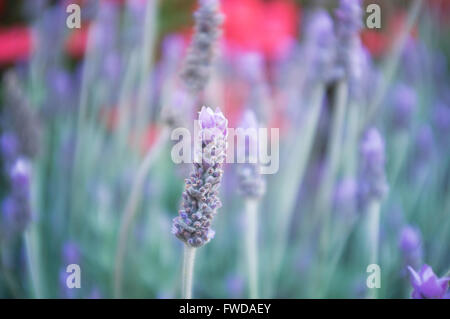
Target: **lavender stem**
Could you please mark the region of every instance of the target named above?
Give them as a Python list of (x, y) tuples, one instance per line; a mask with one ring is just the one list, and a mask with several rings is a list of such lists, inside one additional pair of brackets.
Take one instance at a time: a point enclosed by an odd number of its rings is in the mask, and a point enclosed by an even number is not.
[[(305, 121), (302, 138), (296, 136), (296, 140), (291, 141), (293, 152), (290, 157), (287, 167), (292, 168), (284, 171), (281, 180), (290, 182), (282, 184), (286, 191), (283, 194), (278, 203), (278, 210), (280, 215), (280, 219), (277, 231), (281, 236), (280, 240), (275, 243), (272, 270), (274, 275), (273, 284), (277, 280), (280, 273), (280, 266), (284, 257), (287, 244), (287, 236), (288, 230), (294, 211), (296, 195), (298, 190), (302, 183), (307, 163), (311, 152), (319, 118), (325, 92), (325, 87), (323, 83), (318, 83), (311, 93), (310, 108)], [(272, 295), (274, 287), (270, 286), (268, 294)]]
[(345, 117), (348, 98), (348, 86), (346, 81), (342, 80), (337, 83), (337, 88), (335, 104), (335, 114), (333, 118), (332, 128), (330, 133), (330, 145), (328, 151), (328, 158), (325, 175), (323, 179), (319, 193), (317, 205), (319, 223), (322, 218), (323, 226), (320, 237), (320, 251), (319, 258), (320, 258), (318, 275), (319, 291), (323, 291), (323, 287), (325, 284), (322, 279), (324, 278), (323, 274), (327, 265), (327, 260), (329, 244), (330, 224), (329, 220), (331, 207), (332, 193), (341, 156), (343, 130), (344, 130)]
[(193, 276), (195, 259), (196, 248), (190, 246), (185, 243), (184, 247), (183, 271), (182, 272), (182, 299), (192, 299)]
[(35, 298), (39, 299), (42, 298), (41, 284), (39, 278), (39, 273), (41, 273), (40, 268), (38, 261), (39, 252), (37, 252), (35, 233), (34, 234), (33, 229), (29, 229), (24, 233), (25, 243), (25, 247), (28, 258), (27, 257), (28, 263), (28, 271), (30, 276), (32, 288), (33, 293)]
[[(370, 264), (378, 264), (379, 234), (380, 212), (380, 206), (381, 202), (378, 200), (374, 200), (369, 204), (368, 211), (368, 217), (367, 215), (368, 227), (367, 231), (368, 236), (370, 253)], [(376, 299), (377, 297), (378, 288), (369, 289), (368, 298), (372, 299)]]
[(258, 299), (258, 247), (257, 240), (258, 220), (257, 216), (258, 208), (258, 201), (254, 199), (246, 199), (245, 202), (245, 208), (247, 221), (246, 242), (246, 254), (247, 260), (248, 272), (249, 294), (251, 299)]
[(361, 113), (359, 107), (361, 106), (353, 101), (349, 103), (348, 112), (347, 127), (348, 127), (344, 145), (344, 154), (346, 154), (346, 160), (342, 164), (343, 170), (347, 176), (355, 176), (357, 167), (357, 153), (354, 151), (357, 150), (358, 139), (358, 135), (360, 131), (360, 115)]
[(114, 294), (116, 298), (120, 298), (121, 293), (122, 279), (123, 265), (125, 254), (128, 235), (138, 207), (141, 199), (142, 191), (146, 178), (154, 161), (167, 141), (170, 131), (169, 127), (165, 127), (159, 136), (155, 145), (148, 150), (145, 157), (139, 167), (136, 175), (134, 179), (130, 194), (128, 199), (120, 226), (119, 238), (115, 262), (114, 283)]
[(408, 12), (407, 23), (394, 43), (392, 49), (389, 59), (385, 63), (385, 79), (376, 89), (374, 97), (367, 110), (366, 123), (370, 123), (376, 115), (377, 111), (383, 100), (390, 86), (398, 66), (402, 51), (412, 28), (420, 13), (423, 0), (416, 0), (412, 3)]

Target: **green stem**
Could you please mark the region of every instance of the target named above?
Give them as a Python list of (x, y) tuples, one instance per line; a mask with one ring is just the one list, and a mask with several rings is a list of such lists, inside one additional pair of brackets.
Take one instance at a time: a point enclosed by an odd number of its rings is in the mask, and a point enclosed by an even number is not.
[(347, 130), (346, 133), (343, 153), (346, 157), (345, 161), (342, 162), (343, 174), (346, 176), (354, 177), (356, 171), (358, 134), (359, 134), (360, 130), (359, 126), (361, 121), (360, 116), (360, 105), (355, 102), (356, 101), (351, 101), (348, 108)]
[(415, 0), (410, 7), (406, 24), (402, 31), (394, 43), (390, 57), (385, 63), (385, 77), (375, 92), (373, 101), (368, 107), (366, 123), (370, 123), (373, 119), (387, 92), (391, 85), (392, 80), (398, 67), (398, 66), (402, 51), (408, 38), (412, 28), (419, 15), (422, 4), (422, 0)]
[(123, 267), (129, 231), (130, 230), (140, 202), (145, 181), (155, 159), (161, 150), (169, 136), (169, 128), (165, 127), (159, 136), (158, 140), (154, 146), (150, 148), (141, 164), (140, 165), (134, 180), (121, 222), (116, 255), (115, 261), (114, 284), (114, 294), (116, 298), (121, 298), (122, 278)]
[(258, 223), (257, 214), (258, 208), (258, 204), (257, 200), (251, 199), (247, 199), (245, 202), (245, 208), (247, 221), (246, 242), (246, 254), (247, 260), (248, 272), (249, 294), (251, 299), (258, 299), (258, 246), (257, 239)]
[(39, 261), (39, 254), (36, 241), (36, 235), (32, 229), (25, 231), (25, 243), (26, 253), (28, 257), (27, 259), (28, 263), (27, 265), (32, 287), (33, 294), (35, 298), (42, 298), (41, 285), (39, 275), (41, 272)]
[(183, 269), (182, 276), (182, 299), (192, 299), (193, 276), (194, 272), (194, 267), (196, 248), (191, 247), (185, 244), (184, 249)]
[(326, 169), (324, 177), (321, 183), (320, 189), (316, 204), (317, 210), (317, 222), (321, 222), (323, 226), (320, 235), (319, 258), (319, 270), (317, 273), (317, 281), (319, 294), (323, 291), (326, 284), (323, 280), (327, 265), (328, 249), (329, 244), (331, 203), (332, 193), (340, 162), (342, 146), (342, 139), (344, 127), (347, 102), (348, 100), (348, 84), (343, 80), (338, 83), (337, 87), (335, 105), (332, 127), (330, 134), (330, 144), (329, 144)]
[(295, 140), (289, 144), (290, 153), (288, 162), (279, 176), (277, 187), (282, 187), (284, 190), (276, 203), (277, 206), (271, 209), (278, 211), (280, 216), (278, 224), (275, 227), (274, 233), (279, 235), (280, 239), (274, 243), (273, 254), (272, 258), (273, 262), (269, 271), (268, 276), (273, 276), (273, 280), (269, 281), (268, 295), (271, 296), (275, 285), (281, 272), (280, 269), (287, 245), (287, 239), (289, 227), (294, 210), (297, 197), (297, 192), (302, 182), (307, 164), (310, 156), (316, 131), (325, 92), (325, 86), (321, 83), (316, 86), (312, 91), (310, 101), (310, 108), (306, 111), (304, 124), (301, 135), (295, 136)]
[[(369, 204), (368, 211), (368, 233), (367, 231), (369, 246), (369, 250), (370, 256), (369, 258), (370, 264), (379, 264), (378, 252), (379, 246), (379, 235), (380, 213), (380, 201), (374, 200)], [(378, 288), (371, 288), (368, 293), (368, 297), (372, 299), (376, 299), (378, 294)]]

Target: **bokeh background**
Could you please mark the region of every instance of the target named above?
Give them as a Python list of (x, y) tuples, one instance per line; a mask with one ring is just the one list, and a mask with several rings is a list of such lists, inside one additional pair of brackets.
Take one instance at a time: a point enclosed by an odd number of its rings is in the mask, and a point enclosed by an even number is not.
[[(262, 127), (280, 128), (280, 171), (264, 177), (268, 189), (258, 201), (259, 297), (271, 298), (366, 298), (367, 212), (357, 204), (361, 186), (358, 172), (362, 162), (359, 146), (366, 130), (375, 127), (380, 133), (386, 161), (381, 160), (389, 190), (379, 200), (380, 210), (378, 260), (381, 270), (380, 298), (410, 298), (412, 289), (407, 265), (417, 270), (427, 263), (440, 278), (450, 269), (450, 99), (448, 62), (450, 55), (450, 0), (364, 1), (363, 8), (372, 2), (381, 5), (381, 29), (362, 28), (357, 33), (363, 58), (359, 79), (348, 86), (360, 89), (362, 98), (347, 103), (347, 110), (357, 107), (360, 131), (352, 145), (347, 114), (342, 139), (334, 139), (337, 115), (336, 100), (339, 77), (326, 78), (318, 122), (309, 147), (300, 142), (308, 139), (308, 115), (314, 102), (314, 82), (330, 69), (320, 69), (306, 52), (311, 45), (319, 47), (312, 55), (321, 58), (343, 43), (338, 40), (327, 49), (327, 35), (314, 29), (314, 13), (327, 12), (334, 23), (333, 30), (339, 30), (338, 1), (242, 0), (221, 0), (221, 10), (225, 17), (222, 36), (215, 46), (209, 81), (187, 111), (177, 109), (188, 92), (180, 75), (192, 36), (197, 1), (183, 0), (24, 1), (0, 0), (1, 151), (0, 214), (0, 298), (180, 298), (182, 244), (171, 232), (172, 219), (178, 214), (184, 183), (191, 166), (173, 164), (170, 155), (172, 143), (168, 137), (167, 114), (175, 110), (189, 124), (202, 105), (221, 108), (233, 128), (240, 124), (245, 110), (253, 110)], [(247, 298), (249, 294), (245, 244), (245, 198), (239, 191), (239, 170), (236, 165), (226, 165), (220, 195), (223, 204), (213, 222), (216, 237), (198, 251), (195, 271), (194, 296), (200, 298)], [(82, 283), (81, 289), (67, 289), (65, 267), (72, 262), (81, 265)], [(66, 28), (66, 6), (72, 2), (81, 5), (82, 29)], [(147, 159), (151, 164), (143, 175), (142, 164)], [(342, 150), (336, 160), (332, 150)], [(124, 218), (131, 209), (133, 218)]]

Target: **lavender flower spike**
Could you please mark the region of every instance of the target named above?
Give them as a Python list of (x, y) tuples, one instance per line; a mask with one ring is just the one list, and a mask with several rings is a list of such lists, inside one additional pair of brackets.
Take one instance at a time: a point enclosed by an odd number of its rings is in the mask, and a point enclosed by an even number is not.
[(421, 234), (419, 229), (410, 225), (407, 225), (402, 228), (399, 239), (399, 247), (402, 252), (405, 264), (413, 265), (413, 267), (418, 266), (423, 263), (421, 263), (423, 253), (422, 250), (422, 243)]
[(363, 26), (362, 20), (363, 12), (360, 0), (341, 0), (339, 6), (335, 12), (337, 23), (337, 60), (336, 77), (346, 77), (350, 85), (350, 92), (353, 97), (360, 98), (362, 93), (360, 88), (363, 77), (363, 72), (367, 69), (368, 59), (367, 55), (362, 46), (359, 33)]
[(385, 173), (385, 147), (384, 142), (378, 130), (374, 128), (370, 128), (365, 134), (360, 147), (361, 161), (359, 179), (359, 199), (364, 205), (373, 200), (379, 201), (384, 197), (388, 190)]
[(335, 49), (336, 41), (333, 28), (334, 28), (333, 20), (325, 10), (319, 9), (312, 13), (307, 22), (305, 33), (305, 49), (306, 59), (311, 66), (310, 80), (314, 82), (321, 82), (328, 81), (335, 76), (334, 75), (333, 65), (335, 61), (336, 55)]
[(34, 111), (25, 93), (20, 85), (18, 77), (13, 71), (10, 71), (5, 74), (3, 80), (4, 92), (4, 99), (5, 103), (2, 115), (6, 118), (5, 125), (7, 129), (16, 134), (20, 147), (20, 153), (31, 159), (38, 154), (40, 146), (41, 128), (39, 117)]
[[(239, 166), (238, 170), (239, 186), (239, 191), (245, 198), (249, 198), (258, 199), (265, 195), (266, 187), (265, 180), (259, 172), (259, 164), (254, 162), (257, 160), (252, 158), (252, 154), (248, 154), (249, 162)], [(244, 129), (258, 129), (258, 125), (254, 111), (248, 110), (244, 113), (243, 120), (241, 126)], [(256, 147), (255, 151), (257, 151), (258, 140), (251, 136), (249, 136), (249, 144), (244, 148), (250, 152), (250, 147)]]
[(341, 0), (338, 7), (335, 12), (336, 17), (339, 22), (338, 25), (338, 30), (337, 32), (339, 37), (344, 40), (351, 40), (352, 37), (358, 34), (363, 27), (362, 19), (363, 11), (361, 5), (361, 0)]
[(413, 112), (417, 105), (417, 97), (415, 91), (410, 87), (404, 84), (399, 84), (396, 88), (393, 97), (394, 106), (393, 111), (393, 125), (398, 129), (407, 129), (411, 123)]
[(199, 0), (199, 8), (194, 15), (196, 22), (194, 35), (186, 59), (182, 76), (187, 86), (191, 91), (196, 92), (203, 90), (209, 78), (210, 69), (213, 58), (215, 46), (221, 32), (219, 28), (223, 21), (223, 16), (219, 10), (219, 0)]
[(223, 173), (222, 167), (225, 160), (227, 141), (227, 120), (219, 109), (214, 112), (210, 108), (203, 107), (199, 113), (199, 121), (200, 131), (196, 138), (201, 139), (201, 150), (198, 151), (197, 158), (202, 158), (194, 163), (194, 170), (189, 178), (185, 182), (185, 190), (182, 195), (183, 199), (182, 207), (177, 217), (173, 221), (173, 227), (172, 232), (181, 240), (191, 247), (199, 247), (209, 242), (214, 236), (214, 232), (211, 228), (211, 224), (213, 217), (216, 213), (217, 209), (221, 207), (221, 203), (218, 197), (218, 189)]
[(407, 267), (411, 275), (411, 283), (414, 289), (412, 295), (412, 299), (443, 299), (447, 292), (449, 288), (450, 277), (438, 278), (434, 273), (431, 267), (426, 264), (422, 266), (421, 271), (417, 272), (411, 267)]

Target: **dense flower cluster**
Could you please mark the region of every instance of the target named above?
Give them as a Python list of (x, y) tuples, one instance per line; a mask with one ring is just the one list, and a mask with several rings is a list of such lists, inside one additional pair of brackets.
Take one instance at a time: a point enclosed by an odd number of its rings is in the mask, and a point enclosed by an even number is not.
[(200, 131), (197, 137), (201, 146), (196, 155), (196, 160), (194, 164), (194, 170), (190, 176), (185, 182), (185, 190), (182, 195), (183, 200), (181, 209), (178, 216), (173, 220), (173, 227), (172, 232), (181, 240), (191, 247), (199, 247), (209, 242), (214, 236), (214, 232), (211, 228), (211, 223), (217, 209), (221, 207), (221, 202), (218, 196), (218, 190), (223, 173), (222, 167), (226, 157), (227, 139), (227, 120), (219, 110), (213, 111), (209, 108), (203, 107), (199, 114), (199, 121)]
[(211, 65), (213, 59), (216, 42), (221, 33), (220, 26), (223, 20), (223, 16), (219, 10), (219, 2), (216, 0), (201, 0), (199, 9), (194, 14), (196, 22), (195, 30), (192, 41), (186, 59), (182, 76), (188, 88), (195, 92), (203, 90), (209, 78)]

